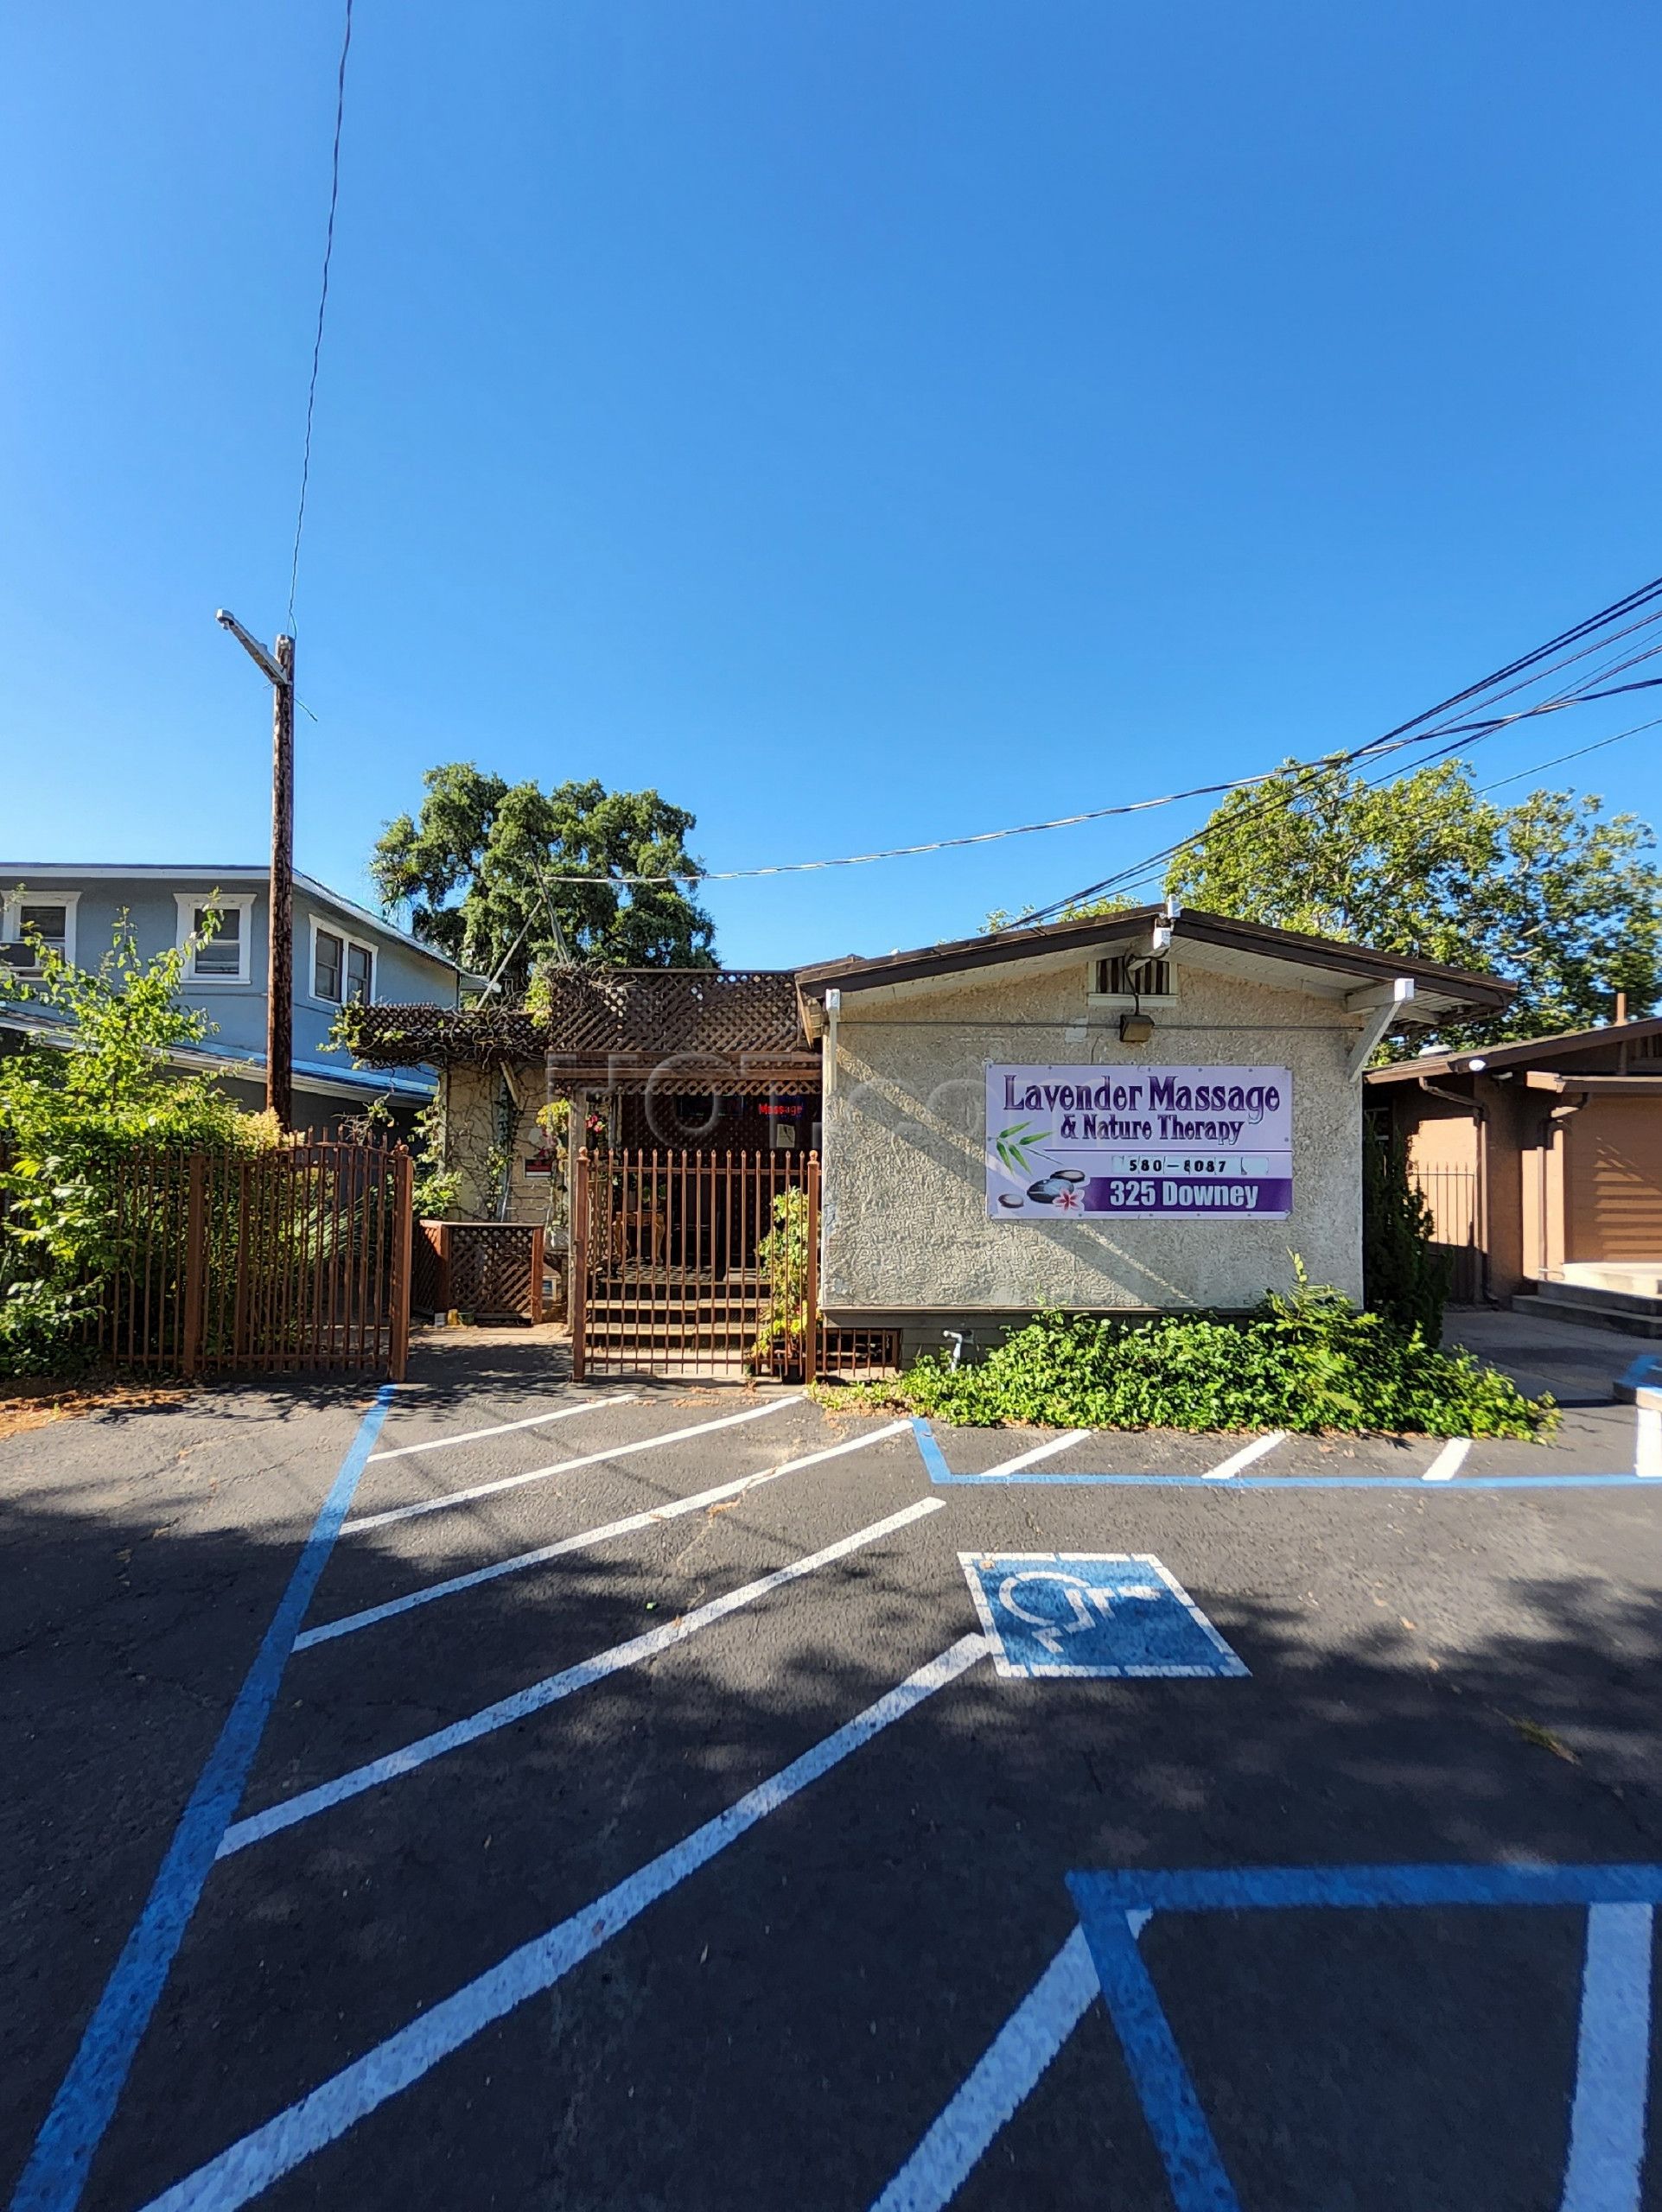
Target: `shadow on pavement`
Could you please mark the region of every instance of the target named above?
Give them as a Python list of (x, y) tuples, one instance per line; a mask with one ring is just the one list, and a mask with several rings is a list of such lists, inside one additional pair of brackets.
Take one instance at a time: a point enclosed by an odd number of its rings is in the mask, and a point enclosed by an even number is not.
[[(1295, 1615), (1251, 1598), (1194, 1592), (1253, 1670), (1251, 1682), (1003, 1683), (984, 1663), (866, 1747), (661, 1902), (587, 1964), (382, 2110), (272, 2200), (296, 2205), (843, 2207), (869, 2203), (1069, 1929), (1064, 1874), (1087, 1866), (1432, 1859), (1651, 1858), (1662, 1844), (1655, 1699), (1662, 1630), (1656, 1607), (1605, 1582), (1543, 1580), (1505, 1589), (1527, 1625), (1483, 1639), (1436, 1673), (1389, 1626), (1353, 1639), (1341, 1657), (1312, 1650)], [(944, 1535), (935, 1548), (854, 1557), (803, 1611), (767, 1607), (227, 1863), (212, 1878), (86, 2202), (125, 2212), (718, 1811), (976, 1624)], [(142, 1510), (90, 1518), (0, 1501), (7, 1582), (0, 1841), (10, 1898), (0, 1935), (0, 2068), (7, 2082), (0, 2176), (18, 2168), (296, 1557), (292, 1531), (156, 1536)], [(378, 1660), (372, 1631), (327, 1673), (293, 1662), (248, 1805), (287, 1794), (297, 1767), (326, 1774), (480, 1703), (499, 1651), (535, 1649), (545, 1671), (606, 1647), (640, 1613), (638, 1560), (575, 1554), (553, 1575), (487, 1585), (436, 1628)], [(1031, 2204), (1099, 2202), (1103, 2132), (1123, 2127), (1126, 2204), (1162, 2203), (1123, 2083), (1032, 2150)], [(1410, 2147), (1357, 2205), (1432, 2202)], [(1506, 2199), (1442, 2139), (1447, 2202), (1500, 2206)], [(423, 1361), (425, 1387), (461, 1389), (438, 1360)], [(1417, 2056), (1397, 2034), (1379, 2063), (1406, 2069)], [(489, 1355), (506, 1383), (520, 1374), (507, 1346)]]

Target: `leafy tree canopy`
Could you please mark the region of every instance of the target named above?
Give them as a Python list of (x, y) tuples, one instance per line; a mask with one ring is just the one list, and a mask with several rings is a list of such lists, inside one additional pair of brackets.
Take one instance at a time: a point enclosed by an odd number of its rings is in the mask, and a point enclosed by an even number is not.
[[(1186, 903), (1211, 912), (1352, 941), (1462, 969), (1493, 973), (1519, 987), (1506, 1014), (1437, 1033), (1445, 1050), (1594, 1026), (1611, 1016), (1614, 992), (1624, 989), (1633, 1015), (1649, 1011), (1659, 994), (1661, 871), (1646, 856), (1656, 842), (1649, 826), (1628, 812), (1606, 816), (1599, 798), (1539, 789), (1513, 804), (1496, 804), (1480, 795), (1464, 763), (1447, 760), (1372, 789), (1360, 777), (1288, 764), (1264, 785), (1230, 794), (1169, 868), (1166, 887)], [(1416, 1029), (1412, 1049), (1428, 1040)]]
[[(502, 989), (518, 997), (538, 967), (561, 963), (624, 967), (714, 966), (712, 919), (674, 879), (697, 871), (684, 841), (696, 824), (693, 814), (664, 801), (656, 791), (608, 792), (599, 780), (568, 781), (545, 791), (533, 780), (514, 785), (465, 762), (429, 770), (418, 818), (404, 814), (390, 823), (375, 846), (370, 873), (386, 906), (408, 899), (414, 933), (478, 973), (494, 974), (506, 959)], [(633, 886), (618, 880), (631, 874), (662, 880)], [(583, 882), (557, 882), (560, 876), (582, 876)]]

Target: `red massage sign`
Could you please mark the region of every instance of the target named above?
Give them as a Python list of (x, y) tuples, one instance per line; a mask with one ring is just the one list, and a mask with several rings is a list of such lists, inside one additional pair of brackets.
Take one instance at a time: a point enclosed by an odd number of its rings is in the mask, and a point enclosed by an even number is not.
[(987, 1065), (986, 1203), (990, 1219), (1177, 1216), (1285, 1220), (1292, 1210), (1292, 1078), (1285, 1067), (1024, 1066)]

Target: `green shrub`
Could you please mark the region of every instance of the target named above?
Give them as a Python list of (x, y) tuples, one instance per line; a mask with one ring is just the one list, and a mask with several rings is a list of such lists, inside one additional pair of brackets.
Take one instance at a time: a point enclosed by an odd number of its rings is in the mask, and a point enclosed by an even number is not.
[(771, 1210), (772, 1228), (759, 1240), (756, 1249), (757, 1272), (768, 1296), (749, 1358), (753, 1370), (764, 1373), (791, 1356), (806, 1338), (808, 1323), (806, 1301), (809, 1255), (807, 1192), (794, 1185), (774, 1195)]
[(62, 1018), (52, 1041), (33, 1041), (0, 1058), (0, 1376), (59, 1373), (77, 1364), (85, 1324), (95, 1312), (112, 1255), (113, 1193), (119, 1170), (136, 1153), (192, 1148), (253, 1153), (277, 1141), (270, 1117), (244, 1115), (209, 1077), (178, 1077), (168, 1065), (170, 1050), (202, 1041), (213, 1025), (177, 1001), (183, 955), (174, 950), (145, 962), (124, 916), (97, 970), (76, 969), (36, 938), (41, 976), (26, 982), (0, 968), (0, 999), (34, 1002)]
[(1405, 1147), (1399, 1135), (1385, 1136), (1367, 1127), (1363, 1136), (1364, 1271), (1366, 1305), (1405, 1331), (1418, 1326), (1429, 1343), (1439, 1343), (1453, 1270), (1452, 1255), (1435, 1248), (1432, 1213), (1423, 1194), (1410, 1182)]
[(1438, 1435), (1528, 1437), (1549, 1430), (1557, 1418), (1551, 1400), (1526, 1401), (1507, 1377), (1463, 1351), (1444, 1351), (1417, 1329), (1403, 1330), (1378, 1313), (1360, 1313), (1337, 1291), (1309, 1286), (1302, 1271), (1292, 1295), (1270, 1294), (1245, 1323), (1197, 1314), (1124, 1322), (1055, 1312), (1042, 1313), (975, 1365), (952, 1368), (944, 1355), (926, 1355), (901, 1380), (864, 1392), (868, 1402), (895, 1402), (965, 1425), (1022, 1424), (1113, 1429), (1417, 1432)]

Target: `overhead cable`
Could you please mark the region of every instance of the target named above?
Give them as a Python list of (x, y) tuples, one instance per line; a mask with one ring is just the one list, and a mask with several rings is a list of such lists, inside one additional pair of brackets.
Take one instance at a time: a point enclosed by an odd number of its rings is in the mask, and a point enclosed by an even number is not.
[[(1427, 757), (1427, 760), (1442, 758), (1453, 752), (1466, 750), (1525, 719), (1611, 695), (1611, 691), (1582, 691), (1574, 688), (1557, 697), (1510, 715), (1474, 723), (1443, 725), (1422, 731), (1417, 737), (1404, 738), (1393, 732), (1387, 738), (1312, 762), (1286, 764), (1276, 773), (1284, 776), (1289, 767), (1294, 772), (1296, 797), (1298, 786), (1333, 774), (1366, 758), (1379, 759), (1385, 753), (1396, 753), (1408, 746), (1418, 747), (1453, 733), (1454, 741)], [(1200, 842), (1207, 833), (1205, 826), (1156, 853), (1143, 857), (1094, 884), (1069, 893), (1039, 908), (1028, 910), (1011, 927), (1028, 927), (1088, 900), (1100, 899), (1140, 883), (1179, 855)], [(1256, 813), (1280, 802), (1279, 793), (1256, 804), (1250, 803), (1235, 816), (1237, 824), (1250, 820)], [(1618, 664), (1624, 668), (1654, 656), (1662, 647), (1655, 647)], [(1621, 691), (1652, 687), (1662, 679), (1649, 679), (1643, 683), (1614, 688)], [(1608, 665), (1604, 670), (1589, 672), (1583, 683), (1614, 671)], [(1479, 685), (1461, 696), (1469, 698), (1480, 694), (1484, 687)], [(1538, 672), (1543, 675), (1558, 672), (1556, 669)], [(1580, 634), (1585, 634), (1585, 626), (1581, 626)], [(1555, 648), (1543, 648), (1542, 653)]]
[[(1602, 664), (1558, 696), (1508, 714), (1462, 723), (1437, 722), (1437, 717), (1487, 694), (1495, 704), (1662, 620), (1662, 605), (1609, 636), (1610, 623), (1662, 599), (1662, 579), (1659, 577), (1441, 703), (1365, 743), (1314, 762), (1291, 764), (1299, 771), (1321, 776), (1360, 761), (1376, 760), (1455, 734), (1476, 741), (1519, 721), (1636, 690), (1662, 686), (1662, 677), (1594, 690), (1582, 687), (1662, 653), (1662, 645)], [(1284, 775), (1284, 767), (1040, 821), (842, 856), (720, 870), (698, 868), (656, 873), (538, 874), (543, 885), (580, 886), (602, 882), (622, 887), (739, 881), (848, 868), (976, 846), (1144, 812), (1198, 798), (1251, 789)], [(1194, 840), (1187, 839), (1135, 865), (1140, 877)], [(1095, 892), (1075, 893), (1038, 912), (1047, 913)], [(1570, 645), (1582, 647), (1546, 667), (1540, 665)]]
[(302, 468), (294, 536), (288, 602), (288, 628), (292, 635), (296, 627), (295, 613), (300, 552), (309, 486), (313, 429), (339, 194), (341, 156), (347, 70), (353, 27), (353, 0), (345, 0), (344, 31), (337, 73), (337, 92), (331, 162), (331, 184), (316, 323), (306, 409)]

